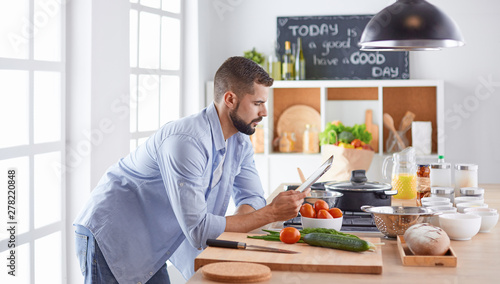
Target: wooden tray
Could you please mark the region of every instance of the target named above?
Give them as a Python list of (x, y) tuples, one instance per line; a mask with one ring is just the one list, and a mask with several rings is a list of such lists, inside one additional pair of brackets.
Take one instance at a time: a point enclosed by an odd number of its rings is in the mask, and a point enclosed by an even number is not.
[(397, 243), (398, 249), (402, 262), (404, 266), (434, 266), (457, 267), (457, 258), (451, 246), (444, 256), (435, 256), (415, 255), (410, 251), (402, 235), (397, 235)]

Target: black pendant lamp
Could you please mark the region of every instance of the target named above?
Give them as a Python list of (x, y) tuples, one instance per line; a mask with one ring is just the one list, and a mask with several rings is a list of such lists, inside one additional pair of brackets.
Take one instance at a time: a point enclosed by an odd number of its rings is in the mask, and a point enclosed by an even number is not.
[(455, 22), (438, 8), (424, 0), (398, 0), (398, 1), (379, 12), (369, 21), (362, 34), (359, 43), (361, 50), (386, 51), (406, 51), (429, 50), (439, 50), (444, 48), (464, 46), (465, 42), (459, 28)]

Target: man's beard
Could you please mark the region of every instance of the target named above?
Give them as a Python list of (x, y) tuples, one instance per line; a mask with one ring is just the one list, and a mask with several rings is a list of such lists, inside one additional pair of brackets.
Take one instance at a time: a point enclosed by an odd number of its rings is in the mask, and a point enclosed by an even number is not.
[(256, 122), (260, 122), (262, 119), (262, 117), (260, 117), (251, 121), (250, 123), (246, 124), (245, 121), (238, 116), (237, 111), (239, 107), (239, 103), (238, 103), (235, 110), (230, 112), (229, 114), (231, 119), (234, 126), (238, 131), (248, 135), (250, 135), (254, 134), (256, 128), (252, 127), (252, 124)]

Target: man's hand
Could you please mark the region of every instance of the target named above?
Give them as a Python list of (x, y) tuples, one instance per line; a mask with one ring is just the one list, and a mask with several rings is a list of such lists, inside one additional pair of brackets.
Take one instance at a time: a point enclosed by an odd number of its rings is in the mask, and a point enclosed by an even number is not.
[(278, 194), (272, 201), (268, 206), (272, 209), (271, 213), (273, 216), (274, 221), (284, 221), (293, 218), (297, 216), (304, 199), (307, 195), (308, 191), (301, 192), (293, 191), (285, 191)]

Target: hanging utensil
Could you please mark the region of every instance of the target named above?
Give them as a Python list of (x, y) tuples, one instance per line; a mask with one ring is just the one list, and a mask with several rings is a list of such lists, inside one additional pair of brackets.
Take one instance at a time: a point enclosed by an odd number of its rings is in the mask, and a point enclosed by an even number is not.
[(206, 243), (208, 246), (226, 248), (238, 249), (242, 249), (258, 251), (272, 252), (279, 253), (301, 253), (299, 252), (282, 249), (268, 247), (252, 245), (247, 245), (246, 243), (242, 242), (224, 240), (212, 239), (207, 239)]
[(414, 119), (416, 115), (412, 112), (411, 111), (407, 111), (405, 115), (403, 117), (399, 126), (400, 126), (399, 129), (400, 132), (404, 133), (409, 130)]

